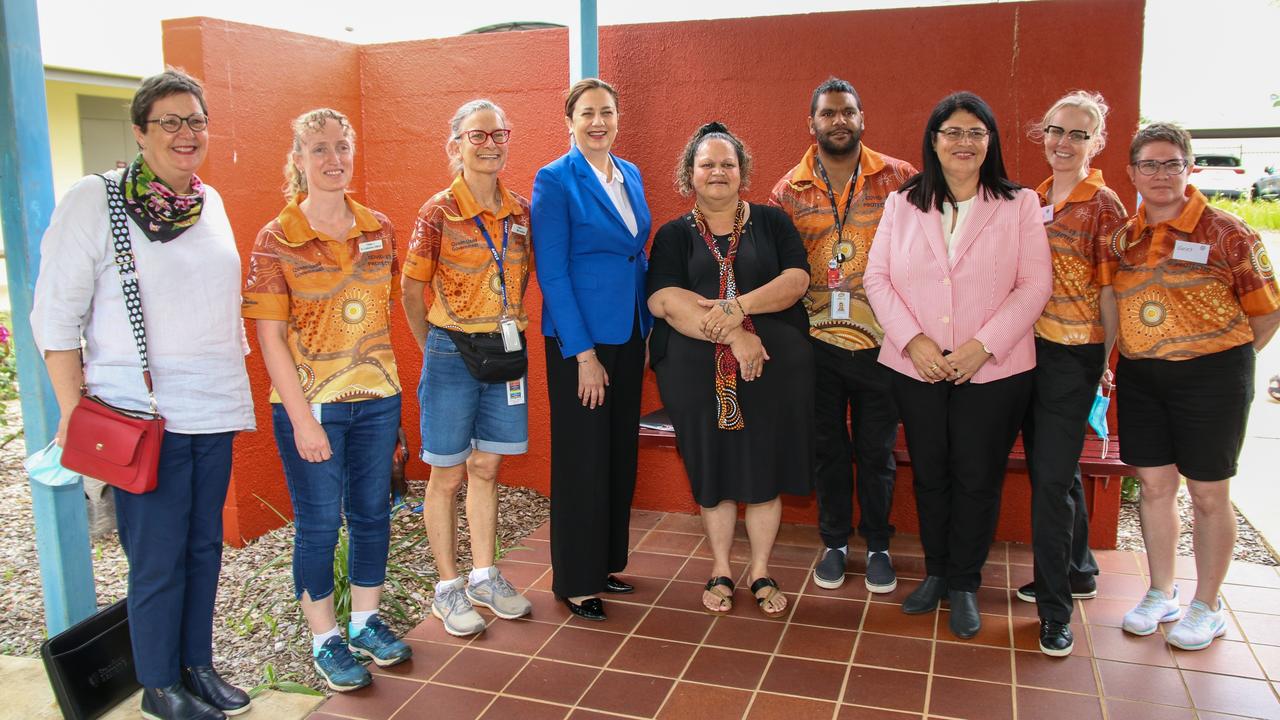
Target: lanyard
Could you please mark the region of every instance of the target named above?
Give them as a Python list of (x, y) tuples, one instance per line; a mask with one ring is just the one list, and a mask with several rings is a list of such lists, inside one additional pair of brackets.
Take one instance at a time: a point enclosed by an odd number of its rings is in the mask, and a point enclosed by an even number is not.
[[(843, 240), (843, 226), (851, 209), (854, 193), (851, 189), (844, 211), (840, 212), (828, 175), (819, 156), (815, 153), (814, 160), (826, 187), (826, 192), (834, 219), (837, 238), (836, 247), (833, 251), (838, 262), (843, 262), (846, 258), (838, 257), (842, 254), (838, 251), (838, 246)], [(858, 176), (858, 167), (849, 181), (856, 185), (856, 180)]]
[(508, 309), (508, 302), (504, 266), (509, 235), (510, 217), (503, 219), (503, 232), (501, 253), (497, 250), (485, 226), (478, 215), (472, 218), (487, 244), (497, 268), (504, 311)]

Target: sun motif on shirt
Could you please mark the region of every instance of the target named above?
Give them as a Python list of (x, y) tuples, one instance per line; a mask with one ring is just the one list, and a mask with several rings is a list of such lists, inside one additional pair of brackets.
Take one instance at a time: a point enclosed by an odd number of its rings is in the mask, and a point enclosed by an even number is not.
[(1142, 324), (1148, 327), (1156, 327), (1163, 323), (1167, 315), (1167, 312), (1164, 304), (1156, 300), (1150, 300), (1143, 303), (1140, 308), (1138, 317)]
[(1264, 245), (1259, 241), (1254, 243), (1250, 256), (1254, 268), (1261, 277), (1269, 281), (1274, 277), (1274, 270)]
[(298, 364), (296, 367), (302, 391), (305, 393), (309, 392), (313, 385), (316, 378), (314, 370), (308, 364)]
[(341, 316), (344, 325), (343, 330), (348, 334), (356, 334), (360, 332), (360, 327), (365, 320), (373, 299), (369, 292), (361, 288), (350, 288), (341, 295), (336, 304), (340, 308)]

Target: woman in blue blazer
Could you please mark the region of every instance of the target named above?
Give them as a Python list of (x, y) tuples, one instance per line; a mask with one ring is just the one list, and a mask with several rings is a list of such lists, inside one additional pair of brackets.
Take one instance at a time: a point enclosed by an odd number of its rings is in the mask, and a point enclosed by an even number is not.
[(650, 230), (650, 216), (637, 167), (609, 153), (617, 134), (617, 91), (599, 79), (587, 78), (571, 87), (565, 105), (566, 124), (575, 143), (569, 152), (538, 171), (532, 192), (532, 220), (537, 276), (543, 297), (542, 332), (545, 337), (548, 395), (551, 411), (551, 549), (555, 592), (577, 616), (594, 620), (606, 619), (599, 592), (626, 593), (635, 589), (612, 575), (626, 568), (630, 509), (636, 474), (639, 412), (646, 337), (653, 322), (645, 302), (646, 243)]

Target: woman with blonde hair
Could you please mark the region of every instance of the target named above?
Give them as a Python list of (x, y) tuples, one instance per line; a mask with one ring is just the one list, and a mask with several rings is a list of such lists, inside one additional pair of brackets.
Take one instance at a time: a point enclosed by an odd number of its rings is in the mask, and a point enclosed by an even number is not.
[[(451, 635), (464, 636), (484, 631), (486, 624), (473, 606), (489, 607), (499, 618), (514, 619), (529, 614), (532, 604), (514, 589), (496, 568), (497, 474), (503, 456), (524, 454), (528, 443), (525, 329), (529, 321), (523, 303), (532, 259), (528, 201), (508, 189), (498, 177), (506, 162), (511, 133), (502, 109), (487, 99), (462, 104), (450, 121), (446, 149), (455, 177), (450, 186), (431, 197), (421, 208), (406, 256), (402, 300), (411, 330), (424, 358), (418, 393), (421, 409), (422, 459), (432, 467), (424, 504), (424, 517), (439, 576), (431, 609)], [(465, 585), (457, 570), (456, 496), (466, 476), (466, 506), (473, 564)], [(424, 303), (424, 292), (429, 285), (434, 298), (429, 310)]]
[[(293, 142), (285, 166), (287, 206), (260, 232), (254, 244), (244, 295), (243, 316), (257, 321), (257, 334), (272, 383), (273, 425), (294, 512), (295, 528), (293, 571), (296, 594), (313, 635), (314, 666), (332, 690), (347, 691), (370, 684), (371, 678), (352, 653), (369, 658), (382, 667), (408, 660), (412, 650), (393, 634), (377, 613), (385, 577), (390, 531), (390, 471), (400, 423), (401, 393), (389, 332), (389, 308), (399, 289), (393, 279), (399, 274), (392, 226), (385, 216), (362, 206), (346, 195), (354, 166), (355, 133), (344, 114), (324, 107), (303, 114), (293, 122)], [(344, 642), (334, 612), (334, 553), (344, 515), (349, 530), (349, 575), (352, 603), (348, 642)]]

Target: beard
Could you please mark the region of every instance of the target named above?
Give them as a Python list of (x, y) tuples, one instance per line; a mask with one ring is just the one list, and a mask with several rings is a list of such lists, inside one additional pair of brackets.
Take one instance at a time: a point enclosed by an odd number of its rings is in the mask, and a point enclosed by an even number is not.
[(859, 148), (862, 135), (862, 128), (845, 128), (849, 134), (848, 139), (842, 142), (831, 139), (831, 132), (817, 134), (817, 143), (822, 151), (828, 155), (836, 157), (849, 155)]

